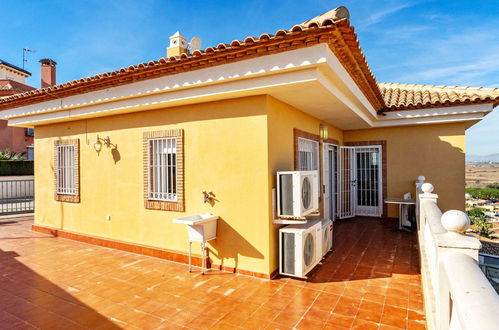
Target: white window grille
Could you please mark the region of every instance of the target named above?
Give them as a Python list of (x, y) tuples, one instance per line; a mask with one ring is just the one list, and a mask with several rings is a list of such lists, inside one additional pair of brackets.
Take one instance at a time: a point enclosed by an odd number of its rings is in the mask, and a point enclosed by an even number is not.
[(148, 175), (148, 197), (150, 200), (167, 201), (177, 201), (177, 138), (165, 138), (149, 139), (148, 157), (148, 164), (149, 168)]
[(76, 182), (75, 159), (75, 145), (59, 145), (56, 149), (56, 179), (57, 187), (56, 185), (57, 194), (76, 195)]
[(319, 162), (319, 142), (311, 140), (302, 138), (298, 138), (298, 169), (302, 171), (318, 170)]

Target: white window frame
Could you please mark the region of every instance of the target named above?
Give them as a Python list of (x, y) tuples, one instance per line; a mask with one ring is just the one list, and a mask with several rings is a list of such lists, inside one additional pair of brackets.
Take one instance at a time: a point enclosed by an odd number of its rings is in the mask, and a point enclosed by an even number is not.
[[(178, 156), (177, 152), (178, 140), (176, 137), (166, 137), (162, 138), (156, 138), (148, 139), (148, 199), (154, 201), (159, 201), (178, 202)], [(158, 155), (164, 155), (167, 157), (158, 157)], [(176, 157), (169, 157), (169, 155), (173, 155)]]
[(298, 166), (297, 170), (304, 171), (319, 170), (319, 142), (312, 140), (304, 138), (298, 137)]
[(77, 195), (76, 168), (76, 158), (77, 146), (75, 145), (69, 144), (67, 145), (60, 145), (56, 146), (56, 193), (60, 195)]

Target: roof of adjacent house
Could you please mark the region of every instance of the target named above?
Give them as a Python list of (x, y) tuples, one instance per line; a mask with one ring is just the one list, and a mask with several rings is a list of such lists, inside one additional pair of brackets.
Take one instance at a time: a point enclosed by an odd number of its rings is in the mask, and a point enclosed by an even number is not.
[(29, 76), (31, 76), (31, 73), (26, 70), (23, 69), (10, 63), (0, 59), (0, 65), (8, 66), (9, 67), (17, 71), (19, 71)]
[(499, 88), (485, 88), (450, 86), (439, 86), (411, 84), (387, 83), (378, 83), (386, 106), (385, 111), (390, 111), (411, 110), (425, 108), (461, 105), (487, 103), (499, 104)]
[(482, 247), (479, 252), (482, 253), (495, 256), (499, 256), (499, 242), (493, 242), (484, 240), (480, 240)]
[[(32, 104), (63, 97), (159, 77), (221, 65), (251, 58), (274, 54), (315, 45), (322, 43), (326, 43), (375, 109), (380, 112), (407, 109), (419, 109), (438, 106), (477, 103), (499, 103), (499, 97), (494, 89), (477, 89), (458, 87), (441, 87), (442, 91), (438, 91), (436, 96), (434, 90), (428, 92), (429, 97), (424, 91), (425, 87), (438, 88), (433, 86), (392, 84), (378, 84), (361, 49), (357, 36), (349, 21), (349, 11), (344, 7), (339, 7), (286, 30), (279, 30), (272, 34), (263, 34), (258, 37), (248, 37), (243, 40), (235, 40), (230, 43), (222, 43), (214, 47), (209, 47), (204, 50), (196, 50), (189, 54), (183, 54), (177, 57), (164, 58), (93, 76), (4, 98), (0, 100), (0, 110)], [(460, 90), (481, 90), (479, 97), (474, 97), (475, 93), (468, 97)]]
[(28, 91), (36, 89), (32, 87), (13, 80), (7, 79), (0, 79), (0, 98), (3, 97), (9, 96), (14, 94), (27, 92)]

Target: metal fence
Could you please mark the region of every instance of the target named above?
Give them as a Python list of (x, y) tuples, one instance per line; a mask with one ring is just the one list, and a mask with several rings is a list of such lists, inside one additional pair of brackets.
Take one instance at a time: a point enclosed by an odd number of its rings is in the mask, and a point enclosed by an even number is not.
[(14, 214), (19, 213), (28, 213), (34, 211), (34, 179), (6, 179), (4, 180), (0, 179), (0, 215)]

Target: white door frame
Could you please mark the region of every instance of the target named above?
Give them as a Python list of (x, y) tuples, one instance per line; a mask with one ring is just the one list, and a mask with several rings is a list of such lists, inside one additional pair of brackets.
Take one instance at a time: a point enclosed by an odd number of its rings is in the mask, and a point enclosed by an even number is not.
[[(323, 183), (322, 187), (324, 199), (323, 202), (323, 211), (324, 217), (333, 220), (337, 218), (342, 219), (354, 217), (358, 215), (365, 216), (381, 217), (383, 208), (383, 199), (382, 154), (382, 145), (340, 146), (328, 143), (323, 143), (322, 158), (322, 173)], [(375, 150), (378, 154), (377, 158), (378, 164), (378, 203), (377, 207), (369, 207), (358, 205), (358, 188), (359, 182), (357, 164), (357, 155), (367, 151), (366, 149)], [(330, 172), (329, 154), (330, 150), (334, 154), (333, 147), (337, 147), (337, 158), (333, 159), (332, 166), (335, 162), (338, 169), (337, 180), (335, 183), (334, 170)], [(344, 171), (348, 171), (350, 178), (350, 182), (343, 182), (344, 176)], [(349, 190), (346, 194), (342, 191), (348, 183)], [(348, 152), (349, 162), (342, 156)], [(336, 203), (332, 199), (336, 197)], [(345, 169), (348, 164), (349, 169)], [(331, 172), (333, 177), (329, 176)], [(335, 203), (338, 207), (334, 207)]]
[[(355, 158), (355, 162), (359, 161), (360, 167), (356, 164), (358, 168), (356, 168), (356, 185), (357, 193), (355, 214), (365, 216), (381, 217), (383, 208), (382, 191), (382, 145), (368, 145), (366, 146), (356, 146)], [(372, 200), (373, 190), (370, 183), (375, 180), (377, 183), (376, 192), (377, 190), (377, 200)], [(375, 160), (377, 163), (377, 173), (372, 173), (371, 169)], [(358, 191), (363, 188), (359, 195)], [(359, 158), (358, 160), (359, 155), (364, 155)]]
[[(334, 168), (337, 159), (334, 159), (334, 147), (339, 148), (339, 146), (335, 144), (327, 143), (323, 143), (322, 158), (322, 174), (323, 182), (322, 189), (324, 198), (323, 199), (323, 214), (325, 219), (335, 220), (336, 216), (335, 202), (334, 201), (336, 189), (336, 182), (334, 178)], [(332, 160), (330, 165), (329, 159), (330, 152), (333, 153)], [(331, 164), (333, 166), (332, 170), (330, 169)], [(333, 174), (331, 177), (330, 173)]]
[(357, 203), (356, 200), (357, 195), (356, 184), (356, 158), (355, 147), (351, 146), (340, 146), (338, 154), (338, 183), (337, 187), (338, 191), (338, 203), (337, 201), (338, 208), (337, 212), (340, 219), (351, 218), (356, 216), (355, 212)]

